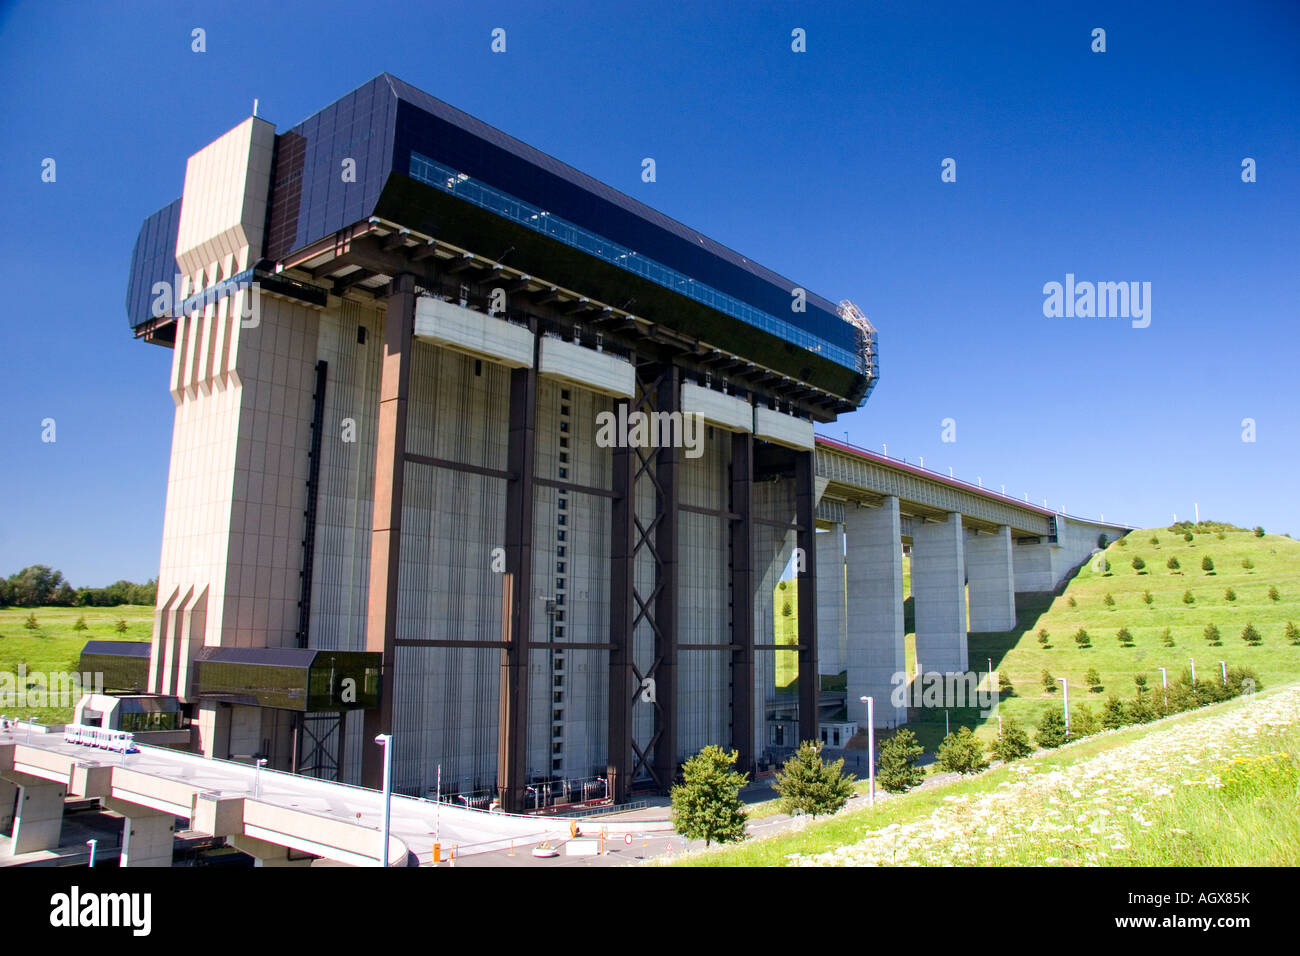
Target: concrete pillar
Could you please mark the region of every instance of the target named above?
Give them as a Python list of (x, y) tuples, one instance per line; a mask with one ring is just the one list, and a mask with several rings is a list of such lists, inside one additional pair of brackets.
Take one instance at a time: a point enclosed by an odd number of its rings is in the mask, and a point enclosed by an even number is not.
[(969, 590), (969, 630), (973, 632), (1004, 632), (1015, 628), (1015, 599), (1012, 542), (1009, 526), (1000, 526), (995, 534), (969, 533), (965, 543), (966, 574)]
[(12, 832), (18, 789), (17, 784), (0, 777), (0, 833), (8, 834)]
[(13, 818), (12, 838), (9, 848), (10, 854), (15, 855), (43, 850), (56, 850), (60, 843), (66, 788), (61, 784), (19, 773), (8, 775), (10, 783), (17, 784), (17, 803)]
[(241, 852), (254, 857), (256, 867), (303, 867), (310, 866), (314, 857), (290, 858), (289, 854), (293, 852), (298, 857), (302, 855), (283, 846), (247, 836), (240, 835), (228, 838), (228, 842)]
[(173, 859), (175, 820), (173, 815), (116, 799), (107, 799), (103, 802), (106, 808), (124, 816), (122, 840), (119, 867), (171, 867)]
[(1012, 548), (1014, 575), (1014, 591), (1018, 593), (1037, 592), (1050, 592), (1055, 588), (1055, 582), (1053, 552), (1057, 547), (1043, 539), (1038, 540), (1029, 539), (1021, 542), (1013, 542)]
[(846, 602), (844, 564), (844, 525), (834, 524), (830, 533), (817, 533), (817, 603), (819, 646), (819, 670), (821, 674), (836, 675), (845, 669), (846, 624), (845, 619)]
[(845, 526), (847, 541), (847, 705), (849, 718), (865, 725), (865, 707), (859, 699), (864, 696), (874, 697), (875, 722), (878, 727), (898, 726), (907, 721), (906, 703), (896, 708), (892, 700), (895, 674), (905, 676), (905, 660), (901, 533), (898, 498), (888, 496), (879, 509), (846, 505)]
[(922, 672), (961, 673), (968, 671), (965, 582), (964, 577), (963, 532), (960, 513), (949, 513), (945, 519), (935, 522), (914, 522), (911, 585), (914, 602), (917, 660)]

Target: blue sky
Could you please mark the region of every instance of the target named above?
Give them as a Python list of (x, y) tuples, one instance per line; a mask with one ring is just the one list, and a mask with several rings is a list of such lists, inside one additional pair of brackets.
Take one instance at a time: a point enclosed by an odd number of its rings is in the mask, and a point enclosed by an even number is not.
[[(283, 130), (385, 70), (617, 187), (831, 299), (854, 299), (879, 328), (882, 378), (866, 407), (822, 431), (965, 477), (1076, 513), (1147, 526), (1200, 515), (1299, 535), (1300, 389), (1296, 372), (1300, 237), (1300, 4), (1050, 4), (782, 3), (479, 3), (283, 4), (252, 13), (243, 5), (17, 3), (0, 6), (0, 201), (9, 225), (0, 234), (5, 290), (0, 375), (0, 574), (46, 562), (80, 586), (156, 577), (171, 435), (170, 351), (131, 340), (122, 303), (132, 247), (142, 219), (181, 193), (186, 158), (247, 116), (257, 96), (261, 114)], [(1151, 282), (1151, 325), (1141, 330), (1118, 318), (1045, 318), (1043, 284), (1081, 280)], [(656, 159), (657, 182), (641, 183), (641, 158)], [(489, 51), (492, 28), (506, 29), (506, 53)], [(941, 160), (957, 160), (957, 182), (941, 183)], [(191, 52), (192, 28), (206, 30), (207, 53)], [(57, 182), (41, 182), (43, 158), (57, 160)], [(1241, 182), (1242, 158), (1256, 160), (1257, 182)], [(807, 53), (791, 52), (793, 28), (806, 30)], [(1090, 51), (1095, 27), (1106, 29), (1106, 53)], [(1256, 420), (1256, 442), (1242, 442), (1242, 419)], [(956, 442), (941, 441), (943, 419), (956, 420)], [(56, 420), (56, 442), (41, 441), (44, 418)]]

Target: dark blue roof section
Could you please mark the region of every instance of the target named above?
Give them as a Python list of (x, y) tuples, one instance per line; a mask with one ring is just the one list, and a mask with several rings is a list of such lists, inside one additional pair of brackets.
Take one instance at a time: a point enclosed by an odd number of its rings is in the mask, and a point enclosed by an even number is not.
[(151, 305), (155, 298), (153, 291), (155, 283), (164, 282), (171, 286), (178, 271), (175, 258), (181, 202), (179, 197), (146, 219), (139, 232), (133, 253), (126, 300), (126, 307), (129, 325), (135, 328), (152, 318)]

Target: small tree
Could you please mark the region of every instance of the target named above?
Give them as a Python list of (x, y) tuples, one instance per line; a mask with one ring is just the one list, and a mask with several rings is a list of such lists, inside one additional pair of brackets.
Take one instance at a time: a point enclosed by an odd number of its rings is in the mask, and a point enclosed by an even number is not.
[(1148, 690), (1148, 680), (1147, 675), (1143, 673), (1139, 673), (1134, 676), (1134, 682), (1138, 696), (1146, 694)]
[(841, 808), (853, 793), (853, 774), (843, 774), (844, 758), (825, 764), (821, 755), (823, 744), (817, 741), (804, 741), (777, 773), (772, 786), (780, 794), (779, 806), (782, 812), (792, 815), (803, 814), (814, 817), (832, 814)]
[(1044, 648), (1048, 647), (1050, 636), (1049, 632), (1044, 627), (1038, 631), (1037, 638), (1038, 643)]
[(1294, 645), (1300, 645), (1300, 630), (1293, 621), (1288, 621), (1285, 626), (1284, 635), (1289, 644)]
[(1099, 693), (1104, 689), (1101, 677), (1097, 669), (1094, 667), (1089, 669), (1085, 675), (1085, 683), (1089, 686), (1090, 692)]
[(1081, 628), (1076, 633), (1073, 638), (1079, 648), (1084, 649), (1091, 647), (1090, 637), (1085, 629)]
[(1041, 673), (1041, 684), (1045, 692), (1052, 693), (1056, 691), (1056, 681), (1047, 669), (1044, 668)]
[(1271, 585), (1268, 589), (1267, 595), (1270, 600), (1275, 603), (1279, 601), (1281, 595), (1276, 587)]
[(1065, 724), (1063, 710), (1052, 706), (1040, 717), (1037, 727), (1037, 741), (1039, 746), (1050, 749), (1058, 747), (1066, 742)]
[(1142, 573), (1145, 568), (1145, 560), (1139, 556), (1135, 556), (1131, 561), (1132, 566), (1138, 573)]
[(1116, 604), (1116, 600), (1110, 592), (1107, 592), (1104, 597), (1103, 602), (1107, 607), (1113, 609)]
[(1067, 598), (1067, 603), (1070, 608), (1075, 608), (1077, 605), (1077, 599), (1072, 595)]
[(1262, 642), (1262, 637), (1257, 630), (1253, 627), (1253, 623), (1248, 623), (1241, 633), (1242, 640), (1251, 646), (1259, 646)]
[(1159, 546), (1159, 540), (1158, 536), (1154, 535), (1150, 538), (1149, 543), (1154, 546)]
[(1175, 642), (1169, 627), (1165, 627), (1161, 633), (1160, 637), (1162, 644), (1166, 647), (1171, 647), (1175, 646)]
[(1205, 639), (1211, 646), (1219, 646), (1221, 643), (1221, 637), (1220, 632), (1216, 625), (1210, 623), (1204, 628), (1203, 633)]
[(1097, 545), (1099, 548), (1104, 549), (1107, 547), (1108, 539), (1106, 533), (1101, 533), (1098, 538)]
[(78, 617), (72, 628), (77, 631), (82, 631), (86, 630), (88, 626), (83, 615)]
[(1254, 566), (1254, 562), (1248, 557), (1242, 559), (1242, 567), (1248, 571), (1253, 570)]
[(1176, 573), (1180, 570), (1180, 563), (1177, 557), (1171, 556), (1166, 563), (1167, 568)]
[(1214, 563), (1212, 559), (1209, 555), (1203, 557), (1201, 564), (1202, 570), (1209, 574), (1214, 572)]
[(1096, 566), (1096, 570), (1103, 575), (1108, 575), (1110, 572), (1110, 567), (1106, 554), (1102, 553), (1098, 555)]
[(1116, 695), (1110, 695), (1104, 705), (1100, 719), (1101, 725), (1106, 729), (1117, 729), (1128, 723), (1128, 717), (1123, 703)]
[(1121, 627), (1116, 633), (1116, 637), (1121, 647), (1129, 647), (1133, 646), (1133, 637), (1126, 627)]
[(1265, 529), (1261, 526), (1256, 526), (1253, 530), (1254, 536), (1262, 538), (1265, 534)]
[(1150, 608), (1153, 604), (1155, 598), (1150, 590), (1144, 590), (1143, 598), (1144, 603)]
[(936, 754), (939, 764), (944, 770), (966, 774), (978, 773), (987, 766), (984, 747), (968, 727), (963, 726), (956, 732), (945, 737)]
[(1227, 587), (1224, 592), (1224, 596), (1225, 600), (1230, 601), (1235, 601), (1236, 597), (1235, 590), (1231, 587)]
[(747, 783), (747, 776), (732, 770), (739, 754), (735, 751), (727, 752), (715, 745), (708, 745), (683, 765), (683, 784), (673, 786), (671, 793), (673, 823), (675, 831), (690, 839), (704, 839), (707, 846), (716, 841), (722, 843), (744, 840), (746, 815), (737, 791)]
[(125, 619), (119, 618), (113, 626), (115, 631), (120, 634), (125, 634), (128, 629), (128, 625)]
[(1071, 738), (1075, 739), (1096, 734), (1099, 729), (1098, 717), (1089, 705), (1084, 704), (1073, 710), (1071, 718)]
[(1127, 547), (1127, 541), (1126, 537), (1121, 536), (1116, 542), (1117, 546), (1123, 548)]
[(990, 751), (995, 758), (1004, 761), (1009, 761), (1021, 758), (1030, 754), (1033, 750), (1026, 731), (1015, 718), (1011, 717), (1005, 720), (1000, 735), (990, 743)]
[(1183, 537), (1184, 537), (1185, 542), (1192, 543), (1194, 535), (1190, 532), (1186, 532)]
[(1192, 592), (1188, 589), (1185, 591), (1182, 599), (1184, 603), (1189, 605), (1194, 603), (1195, 599)]
[(793, 612), (793, 607), (792, 602), (787, 598), (783, 603), (781, 612), (782, 616), (787, 618), (792, 616)]
[(35, 612), (31, 612), (24, 621), (23, 626), (26, 629), (30, 631), (34, 631), (38, 630), (40, 626), (34, 613)]
[(1005, 671), (998, 671), (999, 691), (999, 697), (1008, 697), (1014, 695), (1014, 686), (1008, 675)]
[(915, 764), (923, 752), (912, 730), (903, 729), (881, 744), (878, 765), (877, 779), (883, 789), (889, 792), (902, 792), (920, 784), (924, 778), (924, 771)]

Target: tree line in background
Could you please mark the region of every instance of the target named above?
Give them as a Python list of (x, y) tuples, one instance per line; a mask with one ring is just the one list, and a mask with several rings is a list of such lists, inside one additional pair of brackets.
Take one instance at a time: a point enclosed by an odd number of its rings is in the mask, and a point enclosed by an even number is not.
[(62, 572), (43, 565), (33, 565), (5, 578), (0, 578), (0, 607), (9, 606), (27, 607), (60, 606), (72, 607), (77, 606), (102, 607), (124, 605), (143, 605), (152, 606), (156, 603), (157, 583), (154, 579), (142, 584), (121, 580), (102, 588), (74, 588), (63, 576)]

